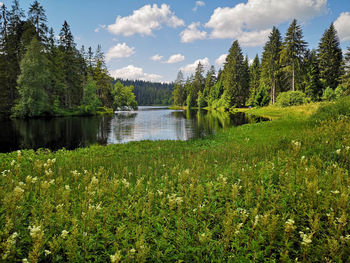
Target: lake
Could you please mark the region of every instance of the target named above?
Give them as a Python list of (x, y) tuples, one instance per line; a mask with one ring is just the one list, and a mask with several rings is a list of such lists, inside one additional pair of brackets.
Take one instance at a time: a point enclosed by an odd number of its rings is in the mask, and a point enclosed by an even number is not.
[(215, 133), (221, 129), (245, 124), (249, 123), (263, 121), (261, 117), (248, 116), (243, 113), (231, 114), (216, 111), (194, 110), (172, 110), (166, 107), (140, 106), (138, 111), (133, 111), (117, 112), (111, 116), (75, 117), (69, 117), (42, 119), (36, 119), (22, 120), (18, 119), (10, 120), (0, 120), (0, 152), (8, 152), (20, 149), (30, 149), (47, 148), (54, 151), (62, 148), (71, 149), (97, 144), (103, 145), (121, 143), (144, 140), (188, 140), (194, 138), (198, 138)]

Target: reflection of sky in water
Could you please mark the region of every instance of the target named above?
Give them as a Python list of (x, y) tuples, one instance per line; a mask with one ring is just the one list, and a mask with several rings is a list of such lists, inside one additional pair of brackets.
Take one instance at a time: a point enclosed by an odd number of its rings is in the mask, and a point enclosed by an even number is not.
[[(111, 122), (111, 132), (108, 137), (108, 143), (110, 144), (124, 142), (144, 140), (187, 140), (193, 137), (193, 121), (187, 119), (183, 116), (179, 117), (173, 113), (178, 111), (169, 109), (150, 107), (140, 107), (139, 111), (131, 112), (117, 112)], [(183, 114), (182, 111), (178, 114)]]

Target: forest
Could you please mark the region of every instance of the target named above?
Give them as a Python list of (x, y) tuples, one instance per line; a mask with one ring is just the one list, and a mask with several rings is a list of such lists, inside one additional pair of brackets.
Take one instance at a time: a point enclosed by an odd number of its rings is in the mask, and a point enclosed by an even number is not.
[(333, 24), (324, 32), (317, 49), (308, 49), (307, 44), (303, 37), (302, 29), (295, 19), (291, 23), (283, 40), (279, 30), (274, 26), (264, 47), (261, 60), (257, 54), (250, 64), (246, 55), (245, 57), (238, 41), (234, 41), (226, 58), (223, 69), (216, 74), (214, 66), (210, 68), (204, 77), (204, 67), (199, 62), (195, 74), (190, 76), (185, 80), (182, 72), (180, 71), (174, 84), (174, 105), (216, 109), (228, 109), (232, 107), (263, 106), (276, 104), (282, 106), (299, 105), (308, 102), (329, 101), (350, 93), (350, 46), (345, 54), (344, 58), (337, 33)]
[(11, 8), (1, 5), (0, 19), (0, 114), (15, 117), (28, 117), (74, 115), (90, 115), (99, 112), (110, 112), (114, 109), (125, 107), (138, 108), (133, 91), (133, 87), (116, 86), (112, 84), (113, 79), (108, 72), (101, 46), (97, 46), (95, 52), (91, 47), (87, 49), (83, 46), (78, 50), (68, 22), (64, 21), (57, 40), (53, 29), (48, 27), (46, 14), (42, 5), (37, 0), (31, 5), (26, 16), (19, 4), (19, 0), (14, 0)]
[(167, 106), (173, 104), (173, 83), (165, 83), (153, 82), (141, 80), (130, 80), (116, 79), (116, 81), (120, 81), (123, 85), (128, 86), (133, 86), (134, 88), (133, 92), (134, 92), (138, 105), (142, 106), (151, 105), (156, 105)]

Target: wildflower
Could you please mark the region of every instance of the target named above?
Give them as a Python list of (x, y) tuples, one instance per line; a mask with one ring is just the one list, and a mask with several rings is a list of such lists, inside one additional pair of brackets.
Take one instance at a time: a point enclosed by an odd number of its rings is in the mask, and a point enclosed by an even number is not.
[(69, 185), (65, 185), (65, 189), (68, 190), (70, 190), (70, 186)]
[(294, 230), (295, 228), (294, 223), (295, 225), (295, 221), (292, 219), (288, 219), (285, 223), (285, 231), (288, 233)]
[(30, 231), (30, 236), (33, 238), (35, 238), (39, 236), (43, 231), (41, 230), (41, 226), (37, 226), (33, 225), (32, 228), (30, 225), (28, 228)]
[(23, 258), (25, 259), (22, 259), (22, 263), (27, 263), (30, 262), (26, 259), (28, 258)]
[(341, 192), (337, 190), (333, 191), (330, 192), (334, 194), (339, 194)]
[(45, 256), (47, 256), (51, 254), (51, 251), (47, 250), (44, 250)]
[(305, 158), (307, 157), (303, 156), (301, 157), (301, 161), (305, 160)]
[(113, 255), (110, 255), (110, 257), (111, 263), (116, 263), (120, 261), (121, 259), (120, 251), (115, 251), (117, 252)]
[(61, 234), (61, 237), (64, 239), (68, 236), (69, 232), (65, 230), (63, 230)]
[(341, 151), (341, 149), (337, 149), (336, 151), (337, 155), (340, 155)]
[(348, 152), (350, 150), (350, 146), (346, 146), (345, 148)]
[(94, 185), (98, 184), (99, 181), (94, 175), (91, 180), (91, 184)]
[(21, 195), (25, 192), (24, 191), (21, 187), (17, 186), (14, 188), (14, 194), (15, 198), (19, 198), (23, 196)]
[(163, 192), (159, 190), (157, 190), (158, 195), (161, 196), (162, 196)]
[(134, 254), (136, 251), (133, 247), (131, 250), (130, 248), (130, 253)]
[(127, 189), (130, 185), (130, 184), (125, 178), (122, 180), (122, 182)]
[(316, 193), (319, 195), (322, 191), (320, 188)]
[(2, 176), (5, 177), (7, 176), (7, 172), (9, 172), (9, 170), (5, 170), (1, 172)]
[(11, 162), (11, 166), (14, 166), (15, 164), (15, 160), (12, 160)]
[(236, 227), (236, 229), (234, 233), (236, 234), (234, 235), (238, 235), (240, 231), (241, 227), (242, 229), (243, 223), (239, 223)]
[(312, 244), (312, 234), (310, 234), (308, 235), (300, 231), (300, 233), (299, 231), (300, 237), (304, 240), (301, 243), (301, 244), (306, 246), (310, 244), (311, 242)]

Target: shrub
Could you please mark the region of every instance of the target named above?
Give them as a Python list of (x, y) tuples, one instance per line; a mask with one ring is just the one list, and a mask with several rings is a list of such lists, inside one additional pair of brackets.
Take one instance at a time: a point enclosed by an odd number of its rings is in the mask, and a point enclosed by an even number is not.
[(319, 107), (317, 111), (312, 115), (311, 119), (316, 120), (323, 121), (321, 120), (336, 119), (341, 117), (339, 116), (346, 116), (350, 117), (350, 96), (348, 96), (338, 100), (334, 103), (332, 103)]
[(284, 107), (299, 105), (301, 105), (305, 103), (306, 101), (306, 96), (303, 92), (299, 91), (289, 91), (287, 92), (283, 92), (278, 95), (276, 104), (279, 106)]
[(337, 99), (342, 97), (343, 96), (345, 92), (345, 88), (344, 87), (340, 85), (340, 86), (337, 87), (334, 92), (335, 94), (335, 96)]
[(336, 95), (332, 88), (328, 87), (324, 90), (322, 98), (323, 101), (330, 101), (335, 99), (336, 97)]

